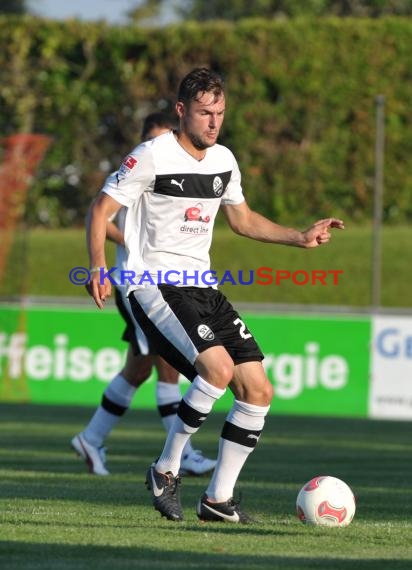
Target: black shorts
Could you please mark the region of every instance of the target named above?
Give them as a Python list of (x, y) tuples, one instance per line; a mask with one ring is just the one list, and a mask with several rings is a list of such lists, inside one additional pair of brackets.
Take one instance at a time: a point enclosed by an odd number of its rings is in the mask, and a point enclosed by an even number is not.
[(128, 299), (124, 296), (123, 292), (116, 287), (115, 290), (115, 303), (118, 309), (118, 310), (126, 324), (126, 328), (124, 330), (121, 338), (132, 346), (132, 349), (135, 356), (150, 354), (154, 354), (153, 348), (147, 338), (134, 318)]
[(223, 346), (236, 364), (252, 361), (261, 361), (264, 357), (255, 339), (237, 312), (221, 292), (212, 288), (186, 287), (178, 287), (169, 285), (150, 286), (133, 291), (128, 297), (135, 317), (157, 352), (191, 381), (197, 374), (193, 364), (200, 353), (213, 346)]

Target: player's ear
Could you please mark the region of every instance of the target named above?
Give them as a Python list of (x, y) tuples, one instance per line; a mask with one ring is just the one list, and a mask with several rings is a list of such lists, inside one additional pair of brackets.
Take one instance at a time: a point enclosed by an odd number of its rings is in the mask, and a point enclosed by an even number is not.
[(184, 102), (178, 101), (175, 106), (175, 109), (178, 116), (180, 118), (184, 116), (185, 108)]

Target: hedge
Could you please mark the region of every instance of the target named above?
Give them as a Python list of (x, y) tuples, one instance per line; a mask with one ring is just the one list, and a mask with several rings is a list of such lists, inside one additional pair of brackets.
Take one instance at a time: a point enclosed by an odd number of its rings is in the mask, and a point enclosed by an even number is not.
[(372, 214), (375, 161), (375, 101), (378, 94), (385, 95), (385, 168), (384, 218), (386, 222), (404, 222), (412, 219), (412, 170), (408, 161), (412, 153), (411, 120), (412, 82), (412, 21), (408, 18), (291, 20), (285, 21), (244, 20), (235, 24), (216, 21), (202, 24), (189, 22), (162, 28), (121, 27), (75, 21), (57, 22), (30, 17), (1, 17), (0, 22), (0, 128), (3, 136), (26, 131), (52, 135), (53, 142), (30, 190), (27, 217), (30, 224), (41, 223), (55, 227), (82, 224), (87, 207), (109, 171), (116, 168), (124, 155), (138, 142), (143, 116), (154, 110), (173, 110), (178, 82), (193, 67), (207, 65), (223, 73), (226, 79), (228, 106), (221, 142), (230, 146), (238, 158), (249, 203), (263, 213), (285, 223), (303, 223), (314, 217), (336, 215), (358, 222), (370, 220)]

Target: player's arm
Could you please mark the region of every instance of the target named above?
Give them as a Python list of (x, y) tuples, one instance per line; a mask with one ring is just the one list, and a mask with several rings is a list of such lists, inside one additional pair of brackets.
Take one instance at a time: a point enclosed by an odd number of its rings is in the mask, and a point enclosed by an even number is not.
[(88, 247), (90, 267), (91, 271), (90, 280), (87, 288), (90, 294), (99, 308), (103, 308), (105, 300), (111, 293), (111, 282), (106, 278), (103, 283), (100, 283), (100, 273), (97, 268), (106, 268), (105, 247), (107, 220), (122, 206), (113, 198), (102, 191), (92, 203), (89, 210), (86, 228), (87, 247)]
[(234, 232), (240, 235), (259, 241), (306, 248), (312, 248), (327, 243), (331, 238), (329, 230), (332, 228), (344, 229), (344, 225), (342, 220), (331, 218), (323, 219), (316, 222), (305, 231), (300, 231), (293, 228), (289, 228), (275, 223), (258, 213), (250, 209), (246, 202), (244, 201), (239, 204), (229, 204), (221, 206), (223, 212), (229, 225)]

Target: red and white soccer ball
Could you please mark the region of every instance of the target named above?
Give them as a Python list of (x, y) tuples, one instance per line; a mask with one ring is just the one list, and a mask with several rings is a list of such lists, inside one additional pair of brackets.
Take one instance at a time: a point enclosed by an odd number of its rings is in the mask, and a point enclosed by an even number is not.
[(356, 508), (356, 503), (352, 490), (346, 483), (339, 479), (331, 476), (319, 476), (312, 479), (303, 486), (298, 495), (296, 503), (297, 515), (302, 522), (306, 524), (344, 527), (350, 524), (355, 514)]

